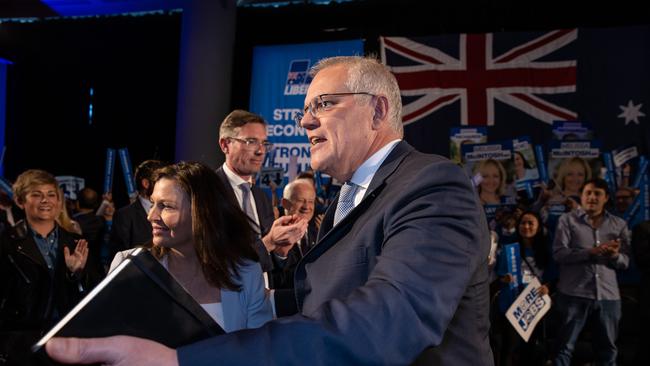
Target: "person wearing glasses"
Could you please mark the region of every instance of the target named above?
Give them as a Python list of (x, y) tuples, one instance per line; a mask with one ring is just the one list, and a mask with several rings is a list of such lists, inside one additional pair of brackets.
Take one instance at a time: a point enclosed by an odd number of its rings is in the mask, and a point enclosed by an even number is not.
[(265, 155), (272, 145), (267, 139), (267, 125), (262, 116), (243, 110), (233, 110), (222, 122), (219, 133), (219, 145), (225, 156), (225, 162), (216, 172), (226, 186), (229, 195), (248, 216), (259, 238), (255, 245), (263, 272), (271, 272), (273, 268), (273, 262), (270, 254), (280, 247), (292, 245), (302, 237), (307, 229), (307, 222), (296, 215), (284, 216), (276, 220), (270, 200), (260, 188), (252, 185), (255, 176), (261, 169)]
[(147, 340), (122, 336), (94, 339), (54, 339), (46, 345), (48, 353), (59, 361), (149, 365), (252, 365), (256, 364), (291, 365), (493, 365), (488, 338), (488, 266), (489, 238), (486, 222), (470, 179), (460, 167), (445, 158), (420, 153), (403, 140), (401, 98), (397, 81), (387, 68), (375, 59), (352, 56), (323, 59), (311, 71), (313, 79), (306, 95), (304, 113), (296, 120), (307, 132), (311, 146), (311, 166), (345, 183), (338, 197), (329, 208), (321, 226), (318, 240), (297, 265), (294, 278), (297, 314), (269, 322), (257, 329), (230, 333), (174, 349)]

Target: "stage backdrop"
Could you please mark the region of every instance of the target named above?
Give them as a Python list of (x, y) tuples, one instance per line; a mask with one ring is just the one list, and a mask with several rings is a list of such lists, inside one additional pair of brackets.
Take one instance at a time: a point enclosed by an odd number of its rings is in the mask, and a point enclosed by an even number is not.
[(532, 136), (534, 144), (542, 144), (551, 138), (551, 125), (554, 120), (576, 120), (590, 122), (606, 151), (630, 144), (638, 145), (642, 154), (648, 154), (650, 88), (650, 26), (634, 27), (599, 29), (572, 29), (538, 32), (512, 32), (477, 34), (460, 34), (414, 38), (392, 37), (381, 37), (381, 53), (383, 62), (391, 67), (402, 90), (406, 139), (422, 151), (448, 155), (448, 132), (450, 127), (488, 125), (488, 141), (507, 139), (525, 135)]
[(259, 46), (254, 48), (253, 57), (250, 108), (252, 112), (262, 115), (269, 124), (268, 129), (269, 140), (274, 143), (274, 149), (265, 162), (265, 166), (271, 166), (282, 167), (286, 175), (290, 161), (297, 165), (298, 171), (303, 171), (309, 168), (310, 158), (309, 144), (307, 139), (305, 130), (296, 126), (292, 117), (303, 109), (305, 96), (311, 79), (308, 75), (309, 68), (322, 58), (341, 55), (363, 55), (363, 40), (358, 40), (332, 42), (270, 46)]

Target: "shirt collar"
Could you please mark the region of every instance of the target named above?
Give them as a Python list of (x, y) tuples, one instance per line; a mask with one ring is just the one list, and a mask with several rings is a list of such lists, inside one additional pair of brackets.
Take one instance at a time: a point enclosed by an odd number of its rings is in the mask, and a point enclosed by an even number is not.
[[(576, 213), (583, 221), (588, 222), (588, 219), (589, 217), (582, 207), (578, 207), (576, 210)], [(612, 215), (606, 210), (608, 209), (603, 209), (603, 219), (610, 219), (608, 218)]]
[(27, 226), (35, 239), (47, 239), (51, 238), (54, 239), (58, 239), (58, 224), (55, 222), (54, 228), (44, 237), (34, 230), (33, 230), (29, 224)]
[(147, 213), (148, 214), (153, 204), (150, 199), (147, 199), (139, 195), (138, 194), (138, 198), (143, 207)]
[(230, 169), (226, 163), (223, 164), (223, 169), (229, 181), (232, 186), (238, 186), (242, 184), (243, 183), (250, 183), (239, 176)]
[(397, 139), (391, 141), (376, 152), (361, 165), (355, 172), (349, 181), (366, 189), (367, 189), (375, 174), (385, 159), (394, 148), (401, 140)]

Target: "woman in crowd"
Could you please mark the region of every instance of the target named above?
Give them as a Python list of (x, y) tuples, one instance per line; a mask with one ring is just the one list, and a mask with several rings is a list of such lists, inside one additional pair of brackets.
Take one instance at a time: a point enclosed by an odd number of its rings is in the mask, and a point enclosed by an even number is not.
[[(549, 249), (549, 243), (540, 217), (532, 211), (528, 211), (520, 215), (517, 226), (517, 232), (520, 254), (519, 258), (521, 271), (519, 279), (519, 291), (523, 290), (535, 277), (542, 283), (538, 291), (544, 295), (549, 294), (549, 284), (544, 282), (543, 277), (550, 260)], [(501, 334), (501, 345), (498, 353), (499, 365), (510, 365), (514, 364), (529, 365), (543, 365), (545, 360), (541, 353), (543, 347), (535, 347), (543, 342), (543, 323), (539, 324), (528, 342), (523, 342), (521, 338), (505, 317), (504, 312), (510, 304), (501, 304), (501, 314), (498, 321)], [(506, 269), (501, 256), (497, 265), (502, 285), (502, 289), (514, 281), (512, 274)], [(520, 360), (515, 364), (514, 359)]]
[[(227, 332), (248, 328), (259, 327), (272, 318), (271, 304), (265, 294), (262, 272), (253, 247), (254, 234), (245, 215), (228, 197), (221, 181), (213, 170), (199, 163), (188, 163), (182, 162), (158, 169), (154, 175), (154, 188), (151, 197), (153, 204), (148, 216), (154, 230), (150, 251), (174, 277), (215, 320)], [(132, 250), (118, 252), (111, 266), (112, 271)]]
[(6, 230), (0, 238), (0, 364), (17, 365), (31, 365), (37, 363), (28, 347), (34, 344), (43, 333), (70, 310), (87, 292), (93, 284), (87, 264), (88, 251), (87, 242), (75, 234), (69, 232), (59, 225), (56, 220), (62, 208), (63, 196), (53, 175), (42, 170), (32, 169), (20, 174), (13, 185), (13, 194), (17, 205), (25, 213), (25, 218)]

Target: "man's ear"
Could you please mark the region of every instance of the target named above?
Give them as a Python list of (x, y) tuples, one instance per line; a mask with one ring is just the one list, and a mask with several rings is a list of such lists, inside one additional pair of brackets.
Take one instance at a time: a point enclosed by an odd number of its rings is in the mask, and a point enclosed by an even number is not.
[(285, 210), (285, 212), (289, 210), (290, 210), (291, 206), (291, 202), (288, 200), (284, 198), (281, 199), (281, 204), (282, 206)]
[(374, 109), (373, 122), (373, 129), (379, 129), (383, 123), (387, 121), (388, 119), (389, 106), (387, 98), (384, 96), (379, 95), (375, 97), (376, 101)]
[(144, 191), (148, 191), (150, 187), (150, 181), (146, 178), (142, 178), (140, 182), (141, 186), (146, 190)]
[(223, 153), (226, 154), (228, 153), (228, 142), (227, 138), (220, 138), (219, 141), (219, 145)]

